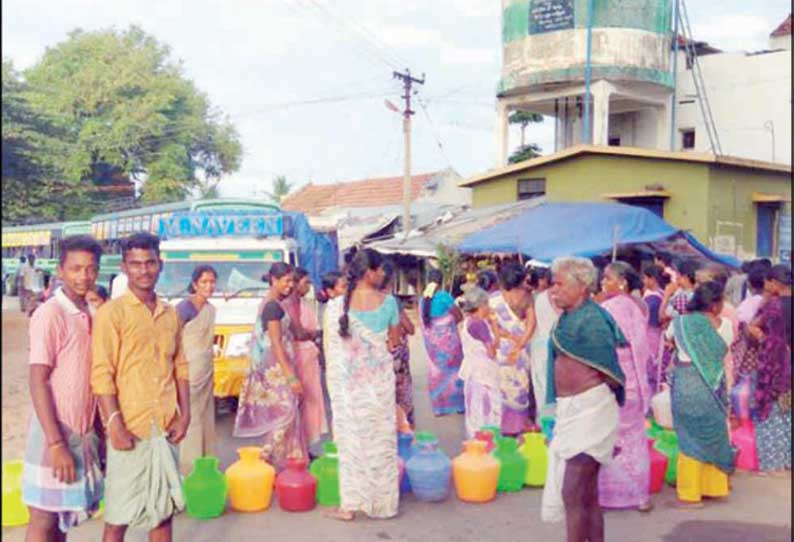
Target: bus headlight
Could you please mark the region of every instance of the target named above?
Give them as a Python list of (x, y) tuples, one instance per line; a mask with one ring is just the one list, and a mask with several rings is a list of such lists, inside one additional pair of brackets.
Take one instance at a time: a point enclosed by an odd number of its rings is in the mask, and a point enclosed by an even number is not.
[(248, 356), (250, 352), (250, 341), (251, 337), (249, 333), (237, 333), (229, 336), (228, 342), (225, 351), (225, 357), (241, 357)]

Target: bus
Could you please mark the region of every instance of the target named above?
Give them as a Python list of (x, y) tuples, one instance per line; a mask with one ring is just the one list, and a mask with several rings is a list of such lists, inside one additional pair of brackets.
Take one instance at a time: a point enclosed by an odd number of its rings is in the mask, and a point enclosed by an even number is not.
[(93, 216), (89, 222), (48, 224), (3, 229), (3, 260), (5, 268), (7, 252), (9, 268), (3, 271), (16, 273), (19, 256), (28, 250), (51, 259), (36, 263), (54, 271), (57, 262), (59, 241), (68, 234), (89, 233), (102, 244), (103, 253), (97, 282), (110, 290), (114, 279), (121, 271), (121, 247), (124, 239), (135, 232), (145, 231), (158, 235), (163, 266), (157, 286), (158, 295), (171, 304), (177, 304), (186, 297), (192, 271), (198, 264), (209, 264), (218, 272), (217, 291), (210, 301), (216, 309), (213, 349), (214, 353), (214, 395), (220, 399), (237, 397), (249, 365), (250, 340), (257, 312), (268, 287), (263, 278), (275, 261), (308, 267), (316, 281), (321, 274), (337, 268), (338, 252), (334, 237), (315, 232), (302, 214), (282, 211), (279, 206), (269, 202), (244, 199), (220, 198), (149, 206)]
[(60, 241), (66, 236), (91, 233), (91, 223), (87, 221), (71, 221), (69, 222), (57, 222), (32, 225), (2, 227), (2, 268), (3, 290), (5, 295), (17, 295), (16, 275), (19, 268), (21, 255), (27, 257), (32, 254), (36, 256), (35, 267), (43, 272), (46, 277), (52, 277), (56, 272), (60, 251)]

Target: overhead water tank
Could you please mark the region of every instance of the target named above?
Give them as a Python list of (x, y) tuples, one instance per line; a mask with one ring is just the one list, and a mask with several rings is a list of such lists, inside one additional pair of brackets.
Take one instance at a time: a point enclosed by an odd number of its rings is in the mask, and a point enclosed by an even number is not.
[(613, 81), (649, 83), (669, 88), (674, 85), (670, 68), (671, 26), (674, 0), (502, 0), (503, 46), (503, 60), (499, 96), (518, 95), (564, 84), (583, 82), (587, 58), (588, 4), (593, 3), (591, 64), (593, 80), (604, 79)]

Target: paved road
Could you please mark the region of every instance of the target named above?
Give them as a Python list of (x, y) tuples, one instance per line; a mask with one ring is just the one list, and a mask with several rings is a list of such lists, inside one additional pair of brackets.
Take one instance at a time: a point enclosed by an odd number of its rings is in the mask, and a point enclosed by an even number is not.
[[(541, 490), (526, 489), (518, 494), (500, 495), (491, 504), (475, 505), (461, 503), (453, 495), (444, 503), (430, 504), (417, 502), (411, 494), (401, 500), (400, 515), (395, 519), (384, 521), (361, 519), (347, 525), (324, 518), (321, 509), (302, 514), (291, 514), (280, 511), (276, 503), (266, 512), (254, 514), (228, 513), (217, 519), (203, 522), (180, 515), (175, 522), (175, 540), (197, 542), (287, 540), (294, 542), (347, 542), (351, 541), (452, 542), (491, 540), (540, 540), (551, 542), (564, 541), (564, 528), (559, 524), (542, 524), (539, 519)], [(623, 542), (708, 542), (783, 542), (791, 540), (791, 480), (752, 477), (744, 473), (732, 477), (733, 491), (728, 501), (710, 503), (702, 510), (680, 511), (666, 506), (675, 496), (674, 489), (667, 487), (652, 499), (656, 508), (649, 514), (627, 511), (608, 512), (606, 518), (607, 540)], [(8, 395), (19, 395), (24, 380), (26, 341), (25, 321), (15, 309), (15, 299), (4, 298), (2, 311), (3, 338), (2, 371), (4, 460), (12, 457), (6, 453), (6, 432), (18, 432), (19, 416), (15, 415), (13, 424), (6, 425)], [(420, 340), (416, 338), (411, 345), (418, 428), (434, 431), (440, 438), (443, 449), (450, 455), (459, 454), (463, 421), (461, 415), (436, 418), (431, 415), (426, 389), (424, 353)], [(246, 442), (230, 437), (234, 418), (229, 414), (219, 417), (220, 456), (223, 469), (235, 460), (235, 449)], [(69, 541), (91, 541), (101, 539), (101, 521), (93, 520), (82, 525), (70, 535)], [(2, 542), (21, 542), (24, 538), (24, 529), (2, 529)], [(134, 542), (146, 540), (145, 534), (131, 532), (126, 539)], [(13, 394), (6, 382), (15, 382)]]

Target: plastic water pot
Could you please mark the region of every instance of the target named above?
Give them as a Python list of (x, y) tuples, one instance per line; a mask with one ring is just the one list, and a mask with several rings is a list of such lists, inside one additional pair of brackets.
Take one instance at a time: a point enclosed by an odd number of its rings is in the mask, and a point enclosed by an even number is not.
[(479, 439), (464, 441), (464, 451), (452, 461), (454, 486), (459, 499), (466, 502), (478, 503), (487, 502), (493, 500), (496, 494), (500, 469), (500, 463), (496, 458), (486, 452), (486, 442)]
[(736, 468), (744, 470), (755, 471), (759, 470), (759, 464), (756, 445), (756, 436), (753, 422), (749, 419), (742, 419), (740, 422), (740, 427), (730, 432), (731, 442), (738, 450), (738, 455), (736, 461)]
[(192, 517), (202, 519), (208, 519), (217, 517), (223, 514), (225, 508), (228, 489), (226, 478), (218, 468), (219, 461), (217, 457), (208, 456), (194, 459), (194, 468), (184, 481), (183, 486), (185, 497), (187, 514)]
[(665, 455), (668, 460), (667, 470), (665, 476), (665, 480), (668, 485), (676, 485), (677, 471), (678, 443), (677, 434), (671, 430), (662, 430), (654, 445), (654, 449)]
[[(410, 433), (398, 432), (398, 454), (406, 464), (413, 454), (412, 446), (414, 438), (413, 434)], [(404, 476), (401, 480), (400, 487), (400, 492), (403, 493), (411, 491), (410, 481), (408, 476)]]
[(406, 469), (412, 490), (417, 499), (421, 501), (435, 502), (444, 500), (448, 497), (451, 474), (451, 460), (438, 449), (437, 440), (419, 440), (415, 445), (414, 453), (406, 465)]
[(523, 443), (519, 450), (523, 457), (525, 457), (528, 463), (526, 471), (524, 484), (535, 487), (541, 487), (545, 484), (548, 460), (548, 453), (543, 433), (537, 432), (529, 432), (523, 434)]
[(29, 521), (29, 512), (22, 500), (22, 481), (23, 461), (18, 460), (2, 462), (2, 527), (9, 527), (26, 525)]
[(292, 512), (302, 512), (311, 510), (315, 507), (317, 484), (317, 479), (307, 471), (307, 459), (301, 458), (288, 458), (286, 468), (277, 476), (275, 485), (278, 502), (281, 509)]
[(323, 443), (323, 456), (314, 460), (311, 464), (310, 468), (310, 472), (317, 480), (317, 503), (323, 506), (339, 506), (340, 502), (339, 489), (339, 475), (338, 456), (336, 444), (330, 440)]
[(500, 467), (497, 490), (504, 492), (515, 492), (520, 491), (524, 484), (526, 477), (528, 461), (518, 450), (518, 443), (515, 438), (509, 437), (499, 437), (496, 442), (497, 448), (491, 454), (500, 462)]
[(229, 505), (235, 510), (243, 512), (256, 512), (268, 509), (271, 503), (275, 476), (275, 469), (261, 458), (261, 449), (257, 447), (244, 447), (237, 450), (240, 459), (226, 470), (226, 477), (228, 485)]
[(656, 493), (660, 492), (664, 484), (665, 476), (667, 470), (668, 460), (666, 456), (653, 448), (654, 441), (648, 438), (648, 444), (650, 456), (650, 493)]
[(489, 431), (480, 430), (475, 433), (475, 439), (485, 442), (486, 446), (486, 453), (490, 453), (495, 447), (494, 441), (494, 437), (493, 433)]

